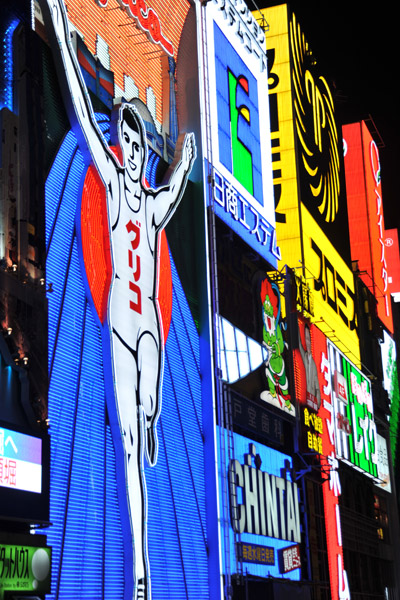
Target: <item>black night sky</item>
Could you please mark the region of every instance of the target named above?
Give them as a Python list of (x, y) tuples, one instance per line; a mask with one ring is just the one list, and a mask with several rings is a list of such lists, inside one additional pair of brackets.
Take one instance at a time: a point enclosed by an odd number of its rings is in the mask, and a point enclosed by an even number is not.
[[(383, 2), (368, 5), (362, 2), (338, 0), (334, 2), (326, 2), (319, 0), (294, 0), (288, 3), (294, 11), (325, 77), (334, 85), (334, 93), (338, 118), (341, 124), (372, 118), (384, 144), (380, 150), (382, 177), (382, 186), (386, 228), (400, 227), (400, 211), (398, 205), (398, 178), (400, 174), (400, 109), (397, 72), (399, 68), (397, 62), (399, 58), (398, 29), (393, 10), (389, 5)], [(255, 0), (258, 7), (272, 6), (278, 3)], [(254, 10), (254, 0), (247, 0), (249, 7)]]

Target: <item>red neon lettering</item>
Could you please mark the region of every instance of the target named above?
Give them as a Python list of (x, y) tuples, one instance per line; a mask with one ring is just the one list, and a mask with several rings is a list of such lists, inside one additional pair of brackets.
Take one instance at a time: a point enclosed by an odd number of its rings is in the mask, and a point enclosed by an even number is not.
[[(135, 302), (131, 300), (129, 304), (131, 309), (141, 314), (142, 310), (141, 299), (141, 289), (137, 283), (140, 278), (141, 270), (141, 265), (140, 256), (136, 253), (135, 258), (136, 265), (133, 274), (134, 281), (129, 281), (129, 289), (136, 294), (136, 300)], [(133, 271), (133, 265), (134, 261), (132, 252), (138, 248), (140, 241), (140, 231), (141, 223), (137, 220), (135, 225), (131, 220), (126, 225), (127, 233), (134, 233), (134, 239), (130, 239), (131, 249), (128, 249), (128, 262), (129, 266)]]
[[(157, 14), (153, 9), (148, 7), (145, 0), (117, 0), (122, 8), (126, 8), (128, 15), (137, 19), (141, 28), (148, 33), (152, 41), (160, 44), (165, 51), (170, 55), (173, 56), (174, 50), (172, 43), (164, 37), (161, 31), (161, 26), (159, 18)], [(95, 0), (98, 4), (100, 6), (104, 8), (107, 4), (108, 0)]]
[(134, 292), (137, 296), (137, 298), (136, 302), (130, 301), (130, 309), (131, 309), (140, 314), (142, 313), (141, 296), (141, 291), (139, 286), (135, 283), (131, 281), (129, 281), (129, 289)]

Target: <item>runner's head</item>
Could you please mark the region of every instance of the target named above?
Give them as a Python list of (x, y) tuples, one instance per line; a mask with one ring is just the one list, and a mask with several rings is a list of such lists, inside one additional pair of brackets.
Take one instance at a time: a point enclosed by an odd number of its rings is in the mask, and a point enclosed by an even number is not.
[(123, 155), (126, 172), (129, 177), (132, 181), (141, 183), (142, 178), (146, 152), (144, 136), (142, 123), (133, 106), (125, 103), (121, 108), (120, 112), (119, 129), (119, 139)]

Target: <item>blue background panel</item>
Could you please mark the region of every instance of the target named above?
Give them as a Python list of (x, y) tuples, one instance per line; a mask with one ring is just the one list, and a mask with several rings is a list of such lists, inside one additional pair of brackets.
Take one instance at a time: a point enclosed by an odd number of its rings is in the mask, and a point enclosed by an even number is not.
[[(107, 418), (101, 334), (93, 309), (86, 295), (75, 222), (80, 203), (82, 179), (85, 169), (75, 136), (69, 131), (63, 142), (46, 182), (46, 240), (48, 256), (46, 269), (47, 279), (54, 291), (48, 293), (49, 311), (49, 409), (51, 444), (50, 520), (53, 524), (47, 531), (49, 545), (53, 547), (52, 592), (47, 598), (71, 600), (122, 600), (124, 596), (124, 539), (118, 502), (115, 453)], [(146, 469), (148, 497), (148, 538), (153, 599), (209, 599), (207, 544), (205, 520), (206, 502), (199, 355), (199, 338), (177, 273), (172, 261), (173, 294), (172, 319), (165, 350), (161, 417), (158, 424), (159, 454), (157, 466)], [(153, 181), (157, 160), (153, 159), (146, 174), (148, 180)], [(107, 136), (107, 128), (103, 122), (102, 128)]]
[(236, 101), (236, 109), (243, 105), (250, 111), (250, 124), (239, 116), (238, 123), (238, 137), (250, 152), (252, 157), (254, 197), (260, 205), (264, 207), (263, 188), (263, 182), (261, 168), (261, 147), (258, 102), (258, 82), (254, 76), (217, 25), (214, 23), (215, 66), (216, 72), (218, 125), (219, 155), (220, 162), (232, 173), (231, 121), (233, 117), (230, 113), (229, 97), (228, 68), (236, 78), (244, 75), (249, 85), (249, 92), (248, 96), (239, 86)]
[[(242, 465), (244, 464), (244, 457), (249, 451), (249, 445), (254, 444), (257, 452), (262, 460), (261, 470), (275, 476), (281, 477), (281, 470), (284, 466), (284, 461), (288, 460), (292, 468), (292, 458), (288, 455), (282, 453), (241, 435), (233, 433), (234, 458)], [(261, 565), (243, 561), (243, 573), (247, 572), (258, 577), (283, 577), (279, 570), (278, 550), (297, 544), (286, 540), (281, 540), (271, 537), (243, 532), (237, 540), (241, 542), (256, 544), (274, 548), (275, 560), (275, 565)], [(229, 544), (229, 552), (223, 552), (224, 572), (227, 572), (226, 563), (226, 557), (229, 557), (230, 564), (229, 569), (231, 574), (236, 573), (235, 545), (235, 535), (230, 520), (229, 513), (221, 519), (222, 527), (227, 528)], [(219, 456), (221, 452), (221, 436), (225, 436), (226, 467), (228, 468), (228, 434), (218, 426), (218, 432)], [(300, 580), (301, 569), (298, 568), (284, 575), (285, 579)], [(219, 476), (220, 482), (222, 475), (222, 466), (223, 462), (219, 459)], [(222, 485), (220, 485), (220, 496), (221, 506), (223, 506), (222, 495)], [(238, 502), (242, 503), (241, 493), (239, 489)], [(220, 536), (225, 539), (223, 530)]]

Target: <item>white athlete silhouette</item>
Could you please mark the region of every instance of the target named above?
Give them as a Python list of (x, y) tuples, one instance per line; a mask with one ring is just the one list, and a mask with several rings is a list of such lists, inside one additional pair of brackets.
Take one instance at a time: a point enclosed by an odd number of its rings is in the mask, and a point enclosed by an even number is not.
[(196, 154), (193, 134), (187, 134), (183, 143), (181, 157), (172, 174), (168, 185), (154, 191), (143, 187), (144, 170), (147, 158), (144, 126), (136, 110), (132, 105), (124, 104), (120, 107), (117, 131), (123, 157), (122, 167), (105, 141), (97, 125), (87, 90), (71, 44), (68, 23), (63, 0), (41, 0), (42, 7), (49, 36), (54, 38), (55, 58), (60, 63), (60, 81), (72, 125), (87, 163), (92, 161), (106, 189), (113, 267), (113, 276), (108, 306), (108, 324), (110, 335), (114, 399), (123, 449), (127, 501), (130, 521), (134, 562), (131, 575), (135, 586), (134, 599), (151, 599), (150, 576), (147, 546), (146, 489), (143, 466), (144, 454), (150, 467), (156, 463), (157, 445), (156, 424), (161, 410), (160, 383), (162, 356), (160, 325), (156, 301), (157, 285), (157, 257), (158, 235), (173, 213), (183, 194)]

